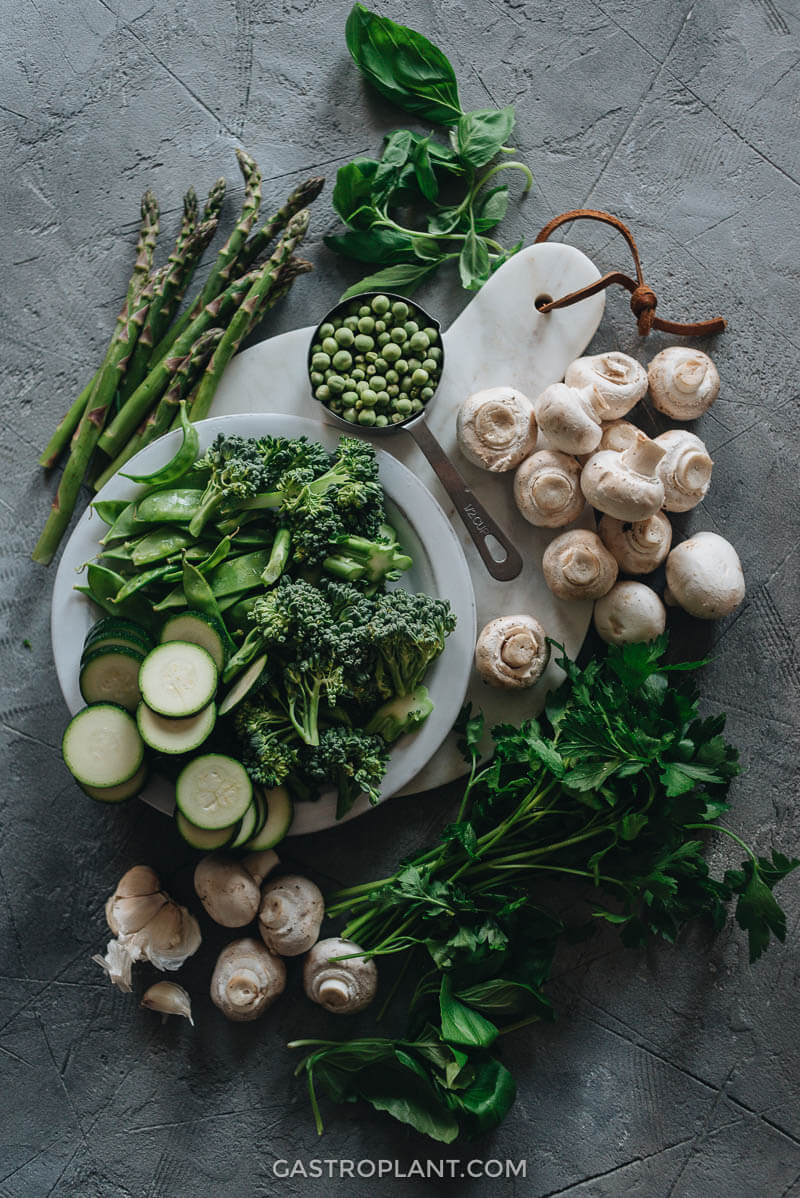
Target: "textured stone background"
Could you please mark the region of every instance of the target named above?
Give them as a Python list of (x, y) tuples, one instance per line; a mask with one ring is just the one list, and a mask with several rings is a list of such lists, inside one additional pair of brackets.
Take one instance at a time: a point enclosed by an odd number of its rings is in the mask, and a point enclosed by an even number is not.
[[(366, 1109), (331, 1112), (327, 1136), (318, 1142), (284, 1042), (292, 1036), (324, 1034), (330, 1024), (306, 1004), (286, 1002), (258, 1026), (225, 1025), (204, 997), (216, 936), (182, 978), (195, 996), (197, 1027), (159, 1022), (106, 984), (89, 958), (107, 939), (101, 904), (124, 869), (143, 858), (161, 869), (171, 891), (190, 897), (191, 857), (177, 853), (169, 825), (150, 809), (106, 810), (83, 799), (60, 762), (58, 745), (65, 718), (49, 651), (49, 599), (53, 576), (28, 560), (54, 486), (34, 465), (48, 432), (101, 350), (128, 277), (139, 193), (149, 184), (161, 198), (165, 228), (175, 227), (182, 188), (235, 173), (233, 146), (246, 144), (265, 170), (267, 203), (309, 172), (334, 170), (356, 153), (373, 152), (397, 115), (365, 91), (344, 50), (346, 1), (102, 0), (2, 0), (4, 47), (0, 71), (2, 344), (0, 564), (3, 660), (0, 730), (3, 745), (0, 980), (0, 1196), (188, 1196), (323, 1192), (345, 1196), (508, 1193), (579, 1198), (779, 1198), (800, 1195), (798, 882), (783, 884), (789, 942), (751, 970), (741, 934), (729, 928), (713, 942), (703, 929), (635, 955), (601, 938), (559, 962), (553, 992), (563, 1017), (555, 1026), (523, 1032), (509, 1045), (521, 1090), (512, 1115), (492, 1139), (462, 1150), (463, 1157), (528, 1158), (526, 1182), (272, 1181), (275, 1157), (456, 1157)], [(712, 649), (704, 681), (707, 711), (727, 710), (747, 771), (735, 788), (734, 826), (758, 847), (798, 848), (798, 586), (797, 458), (800, 144), (797, 139), (800, 14), (796, 0), (555, 0), (397, 0), (392, 15), (430, 33), (452, 55), (466, 106), (515, 102), (520, 152), (537, 176), (532, 196), (509, 212), (503, 235), (531, 237), (553, 213), (586, 203), (616, 210), (636, 228), (647, 272), (667, 316), (726, 314), (730, 329), (713, 348), (723, 379), (723, 394), (701, 427), (716, 461), (715, 485), (686, 527), (720, 529), (739, 547), (748, 580), (748, 600), (736, 617), (712, 629), (675, 621), (688, 653)], [(441, 819), (446, 799), (400, 800), (345, 829), (291, 844), (285, 859), (316, 871), (322, 883), (378, 875)], [(337, 297), (349, 272), (320, 245), (332, 218), (327, 193), (316, 206), (310, 252), (318, 270), (299, 284), (264, 334), (307, 323)], [(638, 343), (624, 296), (612, 295), (597, 344), (649, 357), (663, 342)], [(577, 226), (568, 234), (605, 268), (628, 265), (622, 247), (605, 232)], [(441, 280), (426, 295), (450, 319), (467, 297)], [(237, 180), (226, 204), (229, 218), (241, 198)], [(712, 850), (721, 864), (736, 857), (721, 843)]]

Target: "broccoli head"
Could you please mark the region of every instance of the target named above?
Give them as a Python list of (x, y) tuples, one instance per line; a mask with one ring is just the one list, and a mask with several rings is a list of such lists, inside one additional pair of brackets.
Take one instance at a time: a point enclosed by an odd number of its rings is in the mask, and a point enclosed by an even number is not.
[(373, 614), (365, 631), (375, 654), (375, 679), (378, 690), (386, 698), (411, 695), (423, 682), (429, 666), (443, 651), (446, 639), (455, 626), (455, 617), (446, 601), (422, 593), (414, 594), (398, 589), (375, 597)]
[(341, 818), (362, 793), (366, 793), (373, 804), (379, 802), (380, 796), (378, 788), (386, 770), (388, 751), (385, 743), (380, 736), (370, 734), (363, 730), (337, 726), (328, 728), (322, 734), (318, 748), (302, 750), (301, 764), (304, 775), (321, 789), (332, 785), (338, 792), (336, 818)]
[(235, 711), (234, 724), (242, 755), (242, 762), (252, 780), (270, 788), (282, 784), (297, 763), (296, 732), (286, 712), (276, 705), (272, 705), (270, 692), (263, 688), (255, 697), (244, 702)]
[(227, 436), (220, 434), (196, 464), (198, 469), (210, 470), (210, 478), (202, 497), (200, 505), (189, 524), (189, 533), (196, 538), (221, 505), (232, 503), (241, 504), (255, 496), (267, 486), (268, 478), (259, 450), (258, 442), (235, 435)]
[(391, 744), (404, 734), (412, 732), (419, 728), (433, 710), (433, 704), (425, 687), (420, 685), (407, 695), (395, 695), (375, 711), (366, 726), (365, 731), (380, 736), (387, 744)]

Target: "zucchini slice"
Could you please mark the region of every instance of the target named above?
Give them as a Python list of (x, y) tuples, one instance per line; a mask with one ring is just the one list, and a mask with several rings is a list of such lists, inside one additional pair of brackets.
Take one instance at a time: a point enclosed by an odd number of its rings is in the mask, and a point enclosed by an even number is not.
[(147, 778), (147, 765), (143, 762), (138, 771), (127, 781), (114, 786), (106, 787), (95, 787), (83, 784), (81, 788), (90, 797), (98, 801), (110, 803), (119, 803), (135, 797), (143, 788)]
[(237, 679), (226, 693), (219, 706), (218, 714), (223, 717), (234, 708), (238, 703), (242, 701), (257, 683), (267, 664), (267, 655), (262, 655), (253, 662), (241, 676)]
[(287, 834), (293, 818), (293, 804), (286, 787), (279, 787), (261, 792), (267, 807), (267, 818), (261, 830), (241, 847), (249, 851), (259, 851), (271, 848), (282, 840)]
[(123, 636), (128, 635), (133, 642), (142, 642), (152, 648), (152, 639), (147, 629), (131, 620), (113, 616), (105, 616), (95, 622), (88, 631), (84, 643), (87, 647), (97, 639), (102, 638), (110, 634)]
[(255, 793), (253, 800), (245, 812), (240, 823), (239, 830), (234, 840), (232, 840), (230, 847), (234, 849), (241, 847), (254, 835), (260, 815), (260, 809), (256, 801)]
[(212, 656), (218, 671), (222, 671), (225, 659), (225, 653), (223, 632), (218, 621), (214, 617), (201, 612), (192, 610), (169, 617), (163, 627), (160, 638), (161, 643), (181, 641), (198, 645), (205, 649)]
[(62, 754), (68, 769), (81, 785), (99, 788), (116, 787), (132, 779), (143, 763), (144, 745), (132, 716), (121, 706), (110, 703), (98, 703), (83, 709), (69, 722), (62, 739)]
[(176, 809), (175, 817), (178, 830), (183, 839), (192, 847), (204, 851), (212, 851), (226, 846), (239, 827), (238, 823), (215, 830), (200, 828), (190, 822), (179, 809)]
[(176, 804), (186, 818), (197, 827), (212, 830), (229, 826), (243, 817), (252, 800), (252, 786), (249, 776), (241, 763), (230, 757), (220, 754), (206, 754), (193, 758), (181, 771), (176, 784)]
[(196, 714), (214, 698), (217, 686), (217, 668), (211, 655), (203, 648), (195, 644), (181, 641), (171, 641), (160, 645), (150, 652), (141, 664), (138, 681), (142, 697), (149, 708), (157, 714), (174, 718), (183, 718)]
[(213, 730), (216, 720), (216, 706), (213, 701), (195, 715), (183, 718), (164, 717), (152, 711), (142, 700), (137, 707), (136, 716), (138, 730), (146, 745), (161, 753), (172, 755), (186, 753), (198, 748), (203, 744)]
[(79, 680), (80, 691), (87, 704), (109, 702), (118, 704), (130, 711), (135, 711), (140, 699), (139, 673), (144, 657), (142, 652), (129, 646), (111, 646), (88, 650), (82, 659)]

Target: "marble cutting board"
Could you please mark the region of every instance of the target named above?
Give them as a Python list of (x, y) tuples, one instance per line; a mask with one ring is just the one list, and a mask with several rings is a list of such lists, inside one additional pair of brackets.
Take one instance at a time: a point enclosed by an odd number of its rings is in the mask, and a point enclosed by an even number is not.
[[(509, 583), (492, 580), (440, 483), (408, 433), (374, 438), (375, 444), (403, 461), (430, 489), (453, 522), (471, 569), (480, 627), (496, 615), (529, 612), (574, 656), (584, 640), (591, 616), (591, 603), (558, 601), (547, 588), (540, 569), (545, 546), (559, 530), (535, 529), (518, 514), (512, 495), (513, 473), (494, 475), (472, 466), (461, 456), (456, 444), (456, 412), (465, 395), (490, 386), (513, 385), (532, 399), (549, 384), (561, 380), (568, 364), (582, 354), (598, 327), (604, 308), (604, 293), (543, 317), (534, 306), (538, 296), (556, 297), (585, 286), (600, 276), (595, 266), (580, 250), (565, 244), (543, 243), (522, 250), (495, 273), (444, 333), (445, 371), (427, 418), (430, 427), (478, 497), (509, 534), (526, 563), (521, 574)], [(235, 357), (223, 377), (209, 415), (273, 411), (324, 420), (326, 410), (311, 397), (305, 358), (316, 323), (266, 340)], [(488, 688), (473, 671), (467, 697), (486, 714), (487, 726), (536, 714), (561, 673), (552, 663), (539, 683), (529, 690), (510, 692)], [(447, 783), (466, 772), (452, 735), (428, 764), (402, 792), (415, 793)], [(592, 522), (588, 508), (577, 525)]]

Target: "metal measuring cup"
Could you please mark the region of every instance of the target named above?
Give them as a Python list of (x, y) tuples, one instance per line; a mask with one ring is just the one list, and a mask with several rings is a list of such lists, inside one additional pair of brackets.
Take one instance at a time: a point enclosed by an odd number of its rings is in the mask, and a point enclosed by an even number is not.
[[(421, 412), (412, 414), (402, 421), (382, 427), (370, 426), (368, 430), (336, 414), (323, 404), (328, 419), (351, 434), (390, 435), (400, 432), (408, 433), (425, 456), (454, 505), (490, 575), (500, 581), (510, 581), (520, 574), (523, 564), (521, 556), (508, 537), (477, 498), (425, 422), (426, 410), (435, 399), (435, 392)], [(309, 347), (307, 363), (310, 372), (312, 347), (316, 343), (320, 326), (344, 314), (354, 300), (369, 303), (374, 296), (383, 295), (393, 301), (401, 301), (416, 309), (430, 327), (438, 330), (442, 351), (441, 368), (435, 390), (437, 390), (444, 371), (445, 355), (440, 322), (417, 303), (390, 291), (370, 291), (341, 302), (332, 308), (317, 325)], [(503, 557), (494, 556), (492, 541), (501, 549)]]

